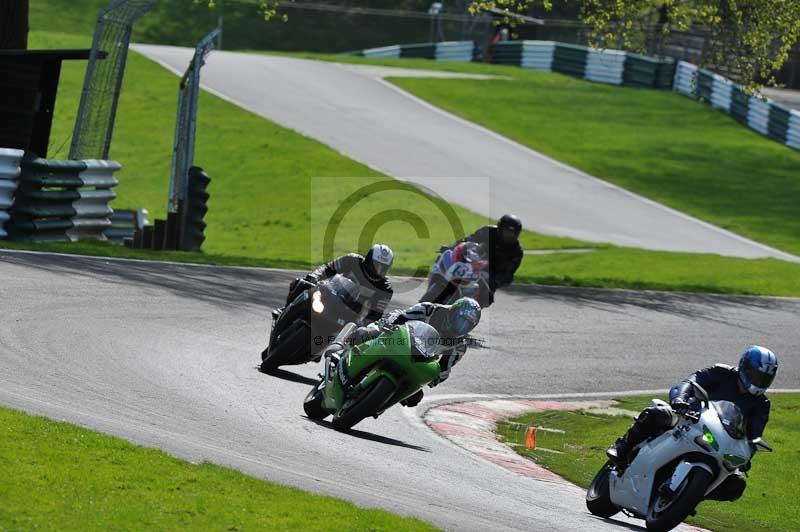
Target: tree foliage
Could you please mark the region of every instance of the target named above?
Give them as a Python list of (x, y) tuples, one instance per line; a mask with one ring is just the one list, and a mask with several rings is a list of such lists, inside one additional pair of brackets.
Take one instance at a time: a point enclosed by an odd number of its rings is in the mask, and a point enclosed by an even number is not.
[[(752, 89), (757, 87), (757, 80), (766, 79), (768, 83), (774, 83), (774, 74), (785, 62), (791, 49), (800, 40), (800, 0), (575, 0), (581, 4), (581, 19), (588, 27), (591, 45), (601, 48), (616, 48), (645, 53), (654, 40), (667, 38), (671, 35), (692, 29), (698, 31), (705, 38), (701, 64), (730, 75)], [(470, 3), (471, 13), (499, 8), (505, 15), (505, 21), (513, 24), (516, 15), (525, 13), (533, 6), (551, 7), (551, 0), (475, 0)]]

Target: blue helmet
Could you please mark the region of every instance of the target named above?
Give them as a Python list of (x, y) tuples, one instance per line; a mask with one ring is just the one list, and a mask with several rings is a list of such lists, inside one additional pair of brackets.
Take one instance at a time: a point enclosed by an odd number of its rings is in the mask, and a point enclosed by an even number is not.
[(480, 320), (481, 314), (481, 308), (477, 301), (468, 297), (463, 297), (454, 302), (448, 310), (447, 314), (446, 331), (442, 336), (450, 336), (461, 337), (465, 336), (477, 325)]
[(741, 382), (749, 393), (755, 395), (763, 395), (772, 383), (777, 373), (778, 363), (776, 355), (768, 349), (760, 346), (750, 345), (747, 349), (741, 356), (738, 368), (738, 372)]

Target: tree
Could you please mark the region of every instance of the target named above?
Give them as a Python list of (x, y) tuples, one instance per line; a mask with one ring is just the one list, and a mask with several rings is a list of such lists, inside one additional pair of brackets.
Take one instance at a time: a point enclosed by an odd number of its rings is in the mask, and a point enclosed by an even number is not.
[[(751, 90), (759, 87), (758, 80), (765, 79), (769, 85), (775, 83), (774, 75), (785, 62), (791, 49), (800, 40), (800, 2), (796, 0), (581, 0), (581, 20), (588, 26), (591, 45), (600, 48), (616, 48), (645, 53), (654, 40), (667, 38), (675, 33), (695, 29), (704, 35), (705, 43), (700, 61), (702, 65), (724, 73), (736, 79)], [(524, 13), (534, 5), (550, 9), (552, 3), (548, 0), (477, 0), (471, 2), (470, 9), (473, 13), (483, 10), (500, 9), (505, 13), (505, 20), (513, 23), (515, 15)]]
[(0, 0), (0, 49), (27, 49), (29, 0)]

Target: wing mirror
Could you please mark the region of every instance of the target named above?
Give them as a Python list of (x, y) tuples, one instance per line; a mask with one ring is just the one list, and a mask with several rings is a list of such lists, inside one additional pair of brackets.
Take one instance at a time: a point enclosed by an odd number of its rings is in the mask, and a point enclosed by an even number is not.
[(704, 388), (694, 381), (689, 381), (693, 387), (695, 391), (695, 395), (700, 401), (705, 403), (705, 407), (708, 408), (709, 404), (709, 398), (708, 394)]

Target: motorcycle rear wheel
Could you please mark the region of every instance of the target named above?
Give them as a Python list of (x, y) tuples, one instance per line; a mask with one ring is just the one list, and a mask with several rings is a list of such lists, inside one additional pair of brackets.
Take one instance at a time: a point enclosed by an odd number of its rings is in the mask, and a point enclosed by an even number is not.
[(360, 399), (346, 409), (342, 409), (335, 413), (332, 422), (332, 426), (337, 430), (341, 431), (348, 430), (361, 421), (366, 418), (373, 415), (387, 400), (391, 398), (395, 391), (395, 386), (387, 377), (382, 377), (377, 380), (373, 386), (362, 395)]
[(592, 481), (587, 491), (586, 498), (586, 502), (587, 508), (593, 515), (604, 518), (608, 518), (619, 512), (619, 508), (613, 504), (610, 498), (609, 485), (609, 475), (613, 467), (610, 461), (601, 468)]
[(663, 502), (663, 494), (657, 493), (651, 503), (646, 520), (647, 531), (664, 532), (674, 529), (687, 518), (704, 498), (706, 490), (712, 481), (712, 475), (704, 469), (694, 468), (689, 474), (675, 497), (664, 506), (659, 506)]

